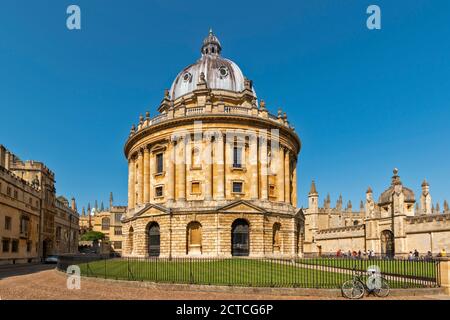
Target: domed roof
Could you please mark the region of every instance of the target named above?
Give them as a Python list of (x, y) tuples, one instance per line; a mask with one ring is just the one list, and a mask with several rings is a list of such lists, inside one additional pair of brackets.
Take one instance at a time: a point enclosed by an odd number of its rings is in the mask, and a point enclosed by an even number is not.
[[(394, 187), (392, 186), (382, 193), (379, 199), (378, 203), (381, 204), (392, 202), (392, 196), (394, 192)], [(414, 193), (411, 189), (404, 187), (402, 187), (402, 192), (404, 196), (404, 201), (407, 202), (415, 202), (415, 197)]]
[[(195, 63), (188, 66), (179, 73), (172, 84), (170, 91), (170, 97), (174, 100), (197, 89), (197, 84), (202, 81), (203, 76), (209, 89), (225, 90), (235, 92), (243, 92), (245, 84), (245, 77), (237, 64), (230, 60), (224, 58), (220, 55), (222, 48), (220, 42), (210, 29), (208, 36), (204, 39), (201, 50), (202, 54), (201, 58)], [(254, 95), (257, 96), (253, 90)]]
[(392, 183), (390, 187), (380, 195), (380, 197), (378, 201), (379, 204), (385, 204), (391, 202), (392, 202), (392, 196), (395, 191), (395, 187), (398, 185), (402, 186), (401, 187), (401, 192), (403, 193), (405, 202), (415, 202), (415, 195), (413, 191), (411, 189), (404, 187), (400, 179), (400, 176), (398, 176), (398, 169), (394, 169), (394, 175), (392, 178)]

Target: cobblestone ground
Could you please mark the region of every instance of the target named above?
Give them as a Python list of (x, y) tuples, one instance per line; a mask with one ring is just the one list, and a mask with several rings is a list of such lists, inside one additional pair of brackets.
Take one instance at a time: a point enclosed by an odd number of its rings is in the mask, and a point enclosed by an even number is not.
[[(264, 299), (271, 300), (292, 299), (305, 300), (330, 299), (332, 298), (310, 296), (306, 297), (286, 296), (252, 294), (222, 293), (187, 291), (169, 291), (166, 289), (135, 287), (120, 283), (105, 282), (92, 279), (83, 279), (81, 285), (81, 290), (69, 290), (65, 287), (67, 278), (61, 273), (48, 266), (37, 265), (17, 268), (12, 267), (0, 269), (0, 298), (4, 300), (15, 299), (40, 299), (44, 300), (71, 299), (90, 299), (95, 300), (112, 299), (151, 300), (155, 299), (162, 300), (180, 300), (184, 299), (205, 300), (257, 300)], [(389, 299), (428, 299), (445, 298), (438, 296), (426, 296), (422, 297), (392, 297)]]

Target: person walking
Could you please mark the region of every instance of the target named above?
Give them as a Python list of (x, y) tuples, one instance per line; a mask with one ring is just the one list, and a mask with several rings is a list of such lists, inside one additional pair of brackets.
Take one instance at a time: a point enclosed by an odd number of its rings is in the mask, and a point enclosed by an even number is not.
[(415, 249), (414, 252), (414, 256), (415, 260), (419, 260), (419, 253), (417, 249)]

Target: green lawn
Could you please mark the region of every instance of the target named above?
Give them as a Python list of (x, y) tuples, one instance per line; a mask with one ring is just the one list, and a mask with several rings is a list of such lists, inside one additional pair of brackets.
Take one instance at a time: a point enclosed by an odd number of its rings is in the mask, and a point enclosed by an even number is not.
[[(212, 260), (184, 260), (148, 259), (144, 260), (130, 259), (111, 259), (79, 264), (83, 276), (128, 280), (173, 283), (184, 283), (218, 285), (249, 286), (258, 287), (291, 287), (314, 288), (340, 288), (341, 284), (352, 277), (351, 269), (345, 272), (334, 272), (308, 267), (300, 266), (289, 261), (273, 262), (265, 260), (241, 259), (235, 258), (234, 259)], [(424, 283), (416, 283), (409, 281), (395, 282), (391, 281), (390, 285), (394, 288), (415, 287), (423, 287)]]

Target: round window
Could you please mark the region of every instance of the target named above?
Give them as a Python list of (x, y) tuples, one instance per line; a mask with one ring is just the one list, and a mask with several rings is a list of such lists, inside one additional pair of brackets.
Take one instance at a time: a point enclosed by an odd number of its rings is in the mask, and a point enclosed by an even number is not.
[(189, 72), (186, 72), (183, 76), (183, 81), (187, 82), (191, 80), (192, 76)]
[(220, 78), (224, 78), (228, 76), (228, 71), (227, 67), (223, 66), (220, 66), (218, 70)]

